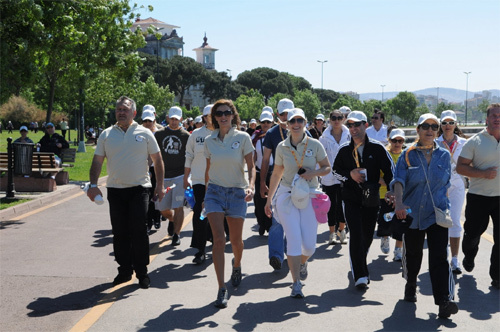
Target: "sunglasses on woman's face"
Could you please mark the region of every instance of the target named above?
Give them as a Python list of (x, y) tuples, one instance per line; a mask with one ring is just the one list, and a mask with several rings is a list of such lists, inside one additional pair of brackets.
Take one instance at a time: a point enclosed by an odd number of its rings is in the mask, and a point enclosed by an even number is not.
[(404, 143), (404, 139), (391, 139), (390, 141), (393, 143), (397, 143), (402, 144)]
[(454, 125), (455, 123), (455, 121), (445, 121), (441, 122), (442, 127), (443, 126), (448, 125)]
[(438, 124), (434, 124), (424, 123), (419, 126), (424, 130), (429, 130), (427, 129), (432, 128), (433, 131), (438, 131), (439, 127), (439, 125)]
[(348, 123), (345, 125), (349, 128), (356, 127), (360, 127), (363, 122), (364, 121), (359, 121), (361, 122), (354, 122)]
[(331, 115), (330, 120), (334, 121), (338, 120), (339, 121), (343, 120), (343, 116), (332, 116)]
[(229, 116), (233, 114), (233, 112), (229, 110), (223, 111), (216, 110), (218, 111), (214, 111), (216, 112), (214, 113), (216, 117)]
[(291, 124), (296, 124), (294, 123), (302, 124), (304, 123), (304, 119), (302, 118), (292, 118), (292, 119), (288, 121)]

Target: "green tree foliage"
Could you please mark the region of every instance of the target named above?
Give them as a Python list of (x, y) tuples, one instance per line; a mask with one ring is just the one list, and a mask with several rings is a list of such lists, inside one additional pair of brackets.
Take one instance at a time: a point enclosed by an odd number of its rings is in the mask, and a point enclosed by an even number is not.
[(486, 114), (488, 106), (490, 105), (490, 102), (488, 100), (484, 99), (483, 99), (481, 103), (478, 106), (478, 110), (483, 113)]
[(455, 110), (455, 105), (451, 104), (447, 104), (443, 102), (442, 102), (438, 104), (436, 108), (435, 113), (438, 116), (440, 116), (441, 113), (446, 110)]
[(384, 112), (386, 123), (388, 123), (391, 115), (390, 110), (391, 109), (386, 108), (384, 109), (385, 104), (382, 101), (378, 100), (372, 99), (364, 102), (362, 107), (360, 110), (364, 112), (369, 119), (374, 113), (374, 109), (378, 109)]
[[(0, 108), (0, 118), (5, 122), (10, 121), (13, 123), (14, 127), (18, 129), (20, 126), (25, 125), (27, 126), (33, 121), (39, 122), (40, 125), (44, 121), (46, 116), (46, 112), (42, 110), (32, 103), (31, 103), (24, 98), (20, 96), (12, 95), (7, 102), (3, 104)], [(53, 120), (56, 125), (61, 121), (65, 114), (55, 113), (53, 119)]]
[(292, 83), (293, 88), (294, 92), (296, 90), (310, 90), (313, 88), (312, 87), (309, 81), (308, 81), (302, 77), (295, 76), (289, 73), (286, 73), (290, 79)]
[(296, 90), (294, 94), (294, 99), (293, 99), (295, 107), (301, 108), (304, 112), (308, 121), (312, 121), (316, 116), (317, 114), (321, 113), (321, 104), (319, 99), (317, 95), (311, 92), (311, 90)]
[[(154, 77), (156, 82), (161, 86), (164, 87), (168, 85), (167, 79), (171, 72), (171, 68), (168, 63), (166, 59), (145, 53), (139, 52), (140, 57), (143, 61), (142, 66), (140, 67), (138, 72), (139, 78), (142, 82), (146, 82), (150, 76)], [(157, 59), (158, 61), (158, 73), (157, 73)]]
[(337, 92), (332, 90), (324, 89), (313, 89), (313, 92), (318, 95), (319, 98), (321, 102), (323, 110), (327, 113), (333, 110), (333, 105), (337, 100), (340, 96), (340, 93)]
[(418, 101), (413, 93), (405, 91), (403, 92), (399, 92), (397, 96), (391, 99), (386, 102), (387, 106), (391, 113), (397, 116), (402, 119), (404, 125), (413, 123), (417, 121), (421, 113), (422, 109), (420, 109), (417, 112)]
[(203, 93), (205, 97), (209, 99), (212, 103), (219, 99), (223, 98), (227, 98), (231, 83), (231, 80), (226, 71), (221, 72), (205, 70), (203, 74), (203, 87), (204, 85)]
[(263, 95), (254, 89), (250, 89), (247, 93), (239, 96), (234, 102), (239, 114), (241, 120), (245, 120), (247, 121), (253, 118), (258, 119), (260, 116), (262, 108), (265, 106), (264, 99)]
[(250, 89), (254, 89), (263, 95), (267, 104), (270, 97), (277, 93), (293, 94), (293, 84), (289, 74), (265, 67), (260, 67), (249, 71), (245, 71), (239, 75), (236, 82)]
[(175, 56), (168, 60), (168, 67), (170, 68), (170, 72), (166, 78), (169, 87), (174, 93), (180, 97), (179, 103), (182, 107), (185, 92), (190, 88), (188, 87), (197, 85), (203, 82), (202, 78), (205, 68), (200, 64), (190, 57)]
[(348, 106), (352, 111), (357, 110), (361, 110), (363, 107), (363, 103), (360, 101), (350, 96), (343, 94), (341, 94), (338, 98), (332, 105), (332, 110), (334, 109), (338, 109), (343, 106)]

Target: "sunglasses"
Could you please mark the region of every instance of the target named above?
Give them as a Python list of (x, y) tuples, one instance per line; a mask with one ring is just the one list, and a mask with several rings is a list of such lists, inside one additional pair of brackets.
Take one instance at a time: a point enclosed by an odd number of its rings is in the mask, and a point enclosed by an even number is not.
[(372, 120), (377, 120), (381, 118), (378, 117), (371, 117)]
[(154, 121), (148, 120), (143, 120), (143, 122), (152, 122)]
[(334, 121), (338, 120), (339, 121), (343, 120), (343, 116), (332, 116), (331, 115), (330, 120)]
[(225, 116), (227, 117), (233, 114), (233, 112), (229, 110), (225, 110), (227, 111), (215, 111), (214, 113), (216, 117), (220, 117)]
[(345, 125), (349, 128), (356, 127), (360, 127), (363, 122), (364, 124), (364, 121), (359, 121), (361, 122), (354, 122), (348, 123)]
[(272, 122), (267, 120), (265, 121), (261, 121), (261, 124), (272, 124)]
[(455, 121), (445, 121), (441, 122), (442, 127), (443, 126), (448, 125), (454, 125), (455, 123)]
[(292, 118), (292, 119), (288, 121), (291, 124), (296, 124), (294, 123), (303, 124), (305, 120), (302, 118)]
[(398, 143), (402, 144), (406, 141), (403, 139), (391, 139), (390, 141), (393, 143)]
[(427, 129), (432, 128), (433, 131), (438, 131), (439, 127), (439, 125), (438, 124), (434, 124), (424, 123), (419, 126), (424, 130), (429, 130)]

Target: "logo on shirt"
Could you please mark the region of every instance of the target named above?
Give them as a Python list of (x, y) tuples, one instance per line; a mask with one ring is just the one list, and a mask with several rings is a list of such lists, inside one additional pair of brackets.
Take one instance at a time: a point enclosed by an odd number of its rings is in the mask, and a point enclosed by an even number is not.
[(145, 137), (141, 135), (136, 135), (135, 139), (137, 142), (141, 142), (146, 139), (145, 138)]
[(312, 149), (307, 149), (305, 152), (305, 157), (310, 157), (314, 154), (313, 153)]
[(240, 142), (238, 141), (236, 141), (232, 143), (231, 148), (234, 149), (238, 149), (240, 145)]
[(165, 152), (165, 153), (169, 154), (176, 155), (180, 154), (182, 147), (182, 143), (180, 139), (176, 136), (168, 136), (163, 139), (162, 143), (162, 147)]
[(204, 144), (205, 138), (203, 137), (197, 137), (195, 142), (199, 144)]

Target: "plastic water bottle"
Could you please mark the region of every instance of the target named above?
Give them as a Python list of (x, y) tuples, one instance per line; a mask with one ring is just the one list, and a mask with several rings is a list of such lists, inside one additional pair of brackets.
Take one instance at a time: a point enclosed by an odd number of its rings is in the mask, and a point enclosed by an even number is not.
[[(384, 219), (387, 223), (388, 222), (392, 220), (394, 215), (395, 215), (395, 214), (394, 210), (393, 212), (389, 212), (384, 214)], [(410, 208), (406, 209), (407, 214), (410, 214), (412, 212)]]
[(204, 207), (202, 211), (201, 212), (199, 220), (200, 218), (200, 220), (204, 220), (206, 217), (206, 211)]
[[(103, 197), (99, 194), (95, 196), (94, 201), (97, 205), (101, 205), (105, 203), (104, 202)], [(81, 185), (81, 189), (86, 193), (90, 187), (90, 182), (88, 182)]]
[(185, 191), (185, 198), (189, 204), (191, 208), (193, 208), (195, 203), (194, 195), (193, 190), (191, 187), (188, 187)]

